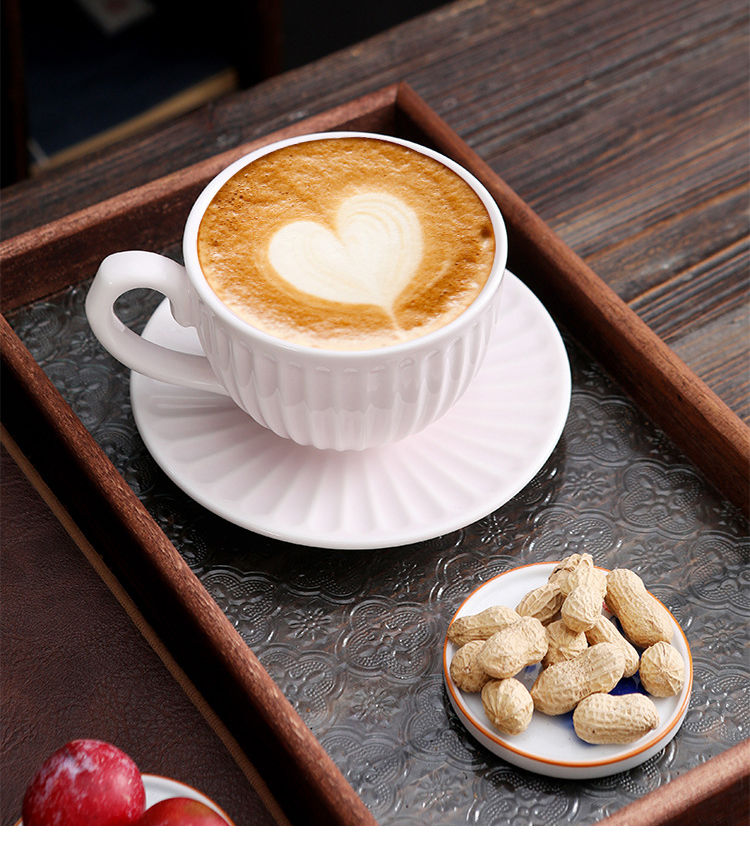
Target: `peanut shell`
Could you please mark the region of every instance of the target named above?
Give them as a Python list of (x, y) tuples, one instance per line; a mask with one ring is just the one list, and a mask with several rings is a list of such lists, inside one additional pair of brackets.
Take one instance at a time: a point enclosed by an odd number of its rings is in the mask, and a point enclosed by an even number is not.
[(587, 553), (580, 554), (576, 553), (565, 558), (554, 567), (548, 578), (549, 583), (557, 583), (565, 596), (570, 592), (567, 582), (570, 575), (574, 571), (580, 566), (593, 568), (593, 559), (591, 555)]
[(516, 607), (516, 612), (522, 616), (531, 616), (536, 618), (544, 624), (550, 621), (557, 615), (564, 600), (564, 596), (555, 582), (548, 582), (526, 594)]
[(546, 653), (548, 644), (545, 629), (539, 620), (532, 617), (522, 617), (519, 621), (498, 632), (488, 639), (479, 655), (478, 662), (479, 666), (492, 677), (500, 679), (512, 677), (529, 665), (540, 662)]
[(668, 611), (654, 596), (647, 591), (643, 582), (638, 575), (630, 570), (621, 568), (610, 571), (607, 580), (606, 603), (612, 613), (616, 615), (628, 640), (637, 647), (646, 648), (660, 641), (671, 642), (673, 634), (673, 625)]
[(659, 725), (659, 715), (652, 700), (640, 693), (617, 696), (595, 692), (580, 701), (573, 714), (574, 729), (579, 738), (591, 744), (623, 744), (635, 741)]
[(530, 694), (524, 685), (514, 678), (509, 678), (501, 680), (492, 680), (485, 684), (482, 690), (481, 697), (485, 714), (495, 727), (506, 734), (513, 735), (520, 733), (527, 729), (533, 715), (534, 706)]
[(473, 640), (460, 647), (455, 653), (451, 661), (449, 669), (451, 677), (458, 688), (469, 693), (479, 692), (490, 678), (478, 665), (478, 656), (486, 641), (481, 640)]
[(542, 662), (545, 667), (561, 661), (573, 659), (583, 652), (589, 645), (585, 634), (581, 632), (577, 633), (570, 630), (560, 619), (545, 626), (548, 640), (548, 650)]
[(685, 663), (679, 652), (670, 644), (660, 641), (643, 651), (640, 661), (640, 678), (642, 686), (652, 695), (658, 697), (666, 697), (677, 695), (682, 689), (685, 679)]
[(601, 614), (603, 603), (603, 593), (599, 587), (586, 584), (581, 584), (573, 589), (565, 599), (561, 608), (561, 619), (570, 630), (576, 633), (588, 631), (594, 625)]
[(558, 662), (541, 671), (531, 689), (531, 694), (536, 710), (549, 715), (558, 715), (572, 710), (585, 697), (596, 692), (609, 692), (623, 676), (625, 660), (622, 650), (612, 643), (601, 643), (588, 648), (575, 659)]
[(449, 627), (447, 636), (449, 640), (459, 647), (473, 640), (486, 640), (495, 633), (518, 621), (520, 617), (515, 610), (504, 605), (496, 605), (488, 608), (477, 614), (461, 617), (454, 620)]
[(590, 645), (606, 642), (618, 645), (622, 650), (625, 657), (625, 664), (624, 677), (630, 677), (639, 669), (639, 656), (637, 651), (620, 633), (612, 621), (604, 615), (600, 615), (593, 626), (584, 633)]

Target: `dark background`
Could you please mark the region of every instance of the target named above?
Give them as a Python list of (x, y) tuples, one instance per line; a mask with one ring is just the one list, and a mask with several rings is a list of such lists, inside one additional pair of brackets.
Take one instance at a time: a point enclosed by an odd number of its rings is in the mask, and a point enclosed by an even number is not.
[[(281, 72), (298, 67), (441, 5), (437, 0), (217, 0), (206, 2), (170, 0), (3, 0), (3, 131), (4, 185), (53, 164), (58, 153), (126, 122), (203, 81), (230, 68), (234, 70), (238, 90)], [(90, 6), (133, 9), (135, 20), (110, 32)], [(15, 148), (15, 157), (27, 160), (10, 161)]]

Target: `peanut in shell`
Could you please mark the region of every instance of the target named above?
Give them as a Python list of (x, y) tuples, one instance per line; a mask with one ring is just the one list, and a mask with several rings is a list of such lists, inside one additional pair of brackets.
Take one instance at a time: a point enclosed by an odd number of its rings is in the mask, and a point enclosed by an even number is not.
[(565, 597), (556, 583), (548, 582), (526, 594), (516, 607), (516, 612), (522, 616), (532, 616), (545, 624), (553, 619), (558, 613)]
[(603, 603), (603, 593), (598, 585), (591, 586), (588, 582), (575, 587), (564, 600), (561, 610), (561, 619), (569, 629), (576, 633), (588, 631), (594, 625), (601, 614)]
[(486, 642), (482, 640), (473, 640), (460, 647), (454, 654), (449, 667), (450, 676), (458, 688), (469, 693), (479, 692), (490, 678), (478, 665), (478, 656)]
[(548, 650), (542, 662), (544, 668), (560, 661), (573, 659), (583, 652), (589, 645), (585, 634), (581, 632), (573, 632), (560, 620), (556, 620), (545, 626), (548, 640)]
[(573, 710), (582, 699), (595, 692), (609, 692), (623, 676), (625, 660), (622, 650), (612, 643), (601, 643), (588, 648), (575, 659), (558, 662), (541, 671), (531, 689), (531, 694), (536, 710), (549, 715), (558, 715)]
[(607, 578), (606, 603), (609, 609), (619, 620), (625, 635), (632, 644), (641, 648), (646, 648), (660, 641), (671, 642), (673, 635), (673, 625), (670, 615), (666, 609), (652, 594), (647, 591), (643, 582), (637, 574), (627, 569), (619, 568), (611, 571)]
[(652, 700), (640, 693), (635, 693), (617, 696), (595, 692), (580, 701), (573, 714), (574, 729), (579, 738), (591, 744), (623, 744), (633, 742), (657, 727), (659, 723), (659, 714)]
[(538, 619), (531, 617), (522, 617), (519, 621), (498, 632), (488, 639), (478, 657), (478, 666), (493, 678), (501, 679), (512, 677), (527, 666), (540, 662), (546, 653), (548, 645), (545, 628)]
[(449, 627), (447, 635), (449, 640), (459, 647), (473, 640), (486, 640), (494, 634), (517, 621), (521, 618), (514, 609), (503, 605), (495, 605), (487, 608), (479, 613), (461, 617), (454, 620)]
[(572, 573), (580, 567), (589, 568), (593, 568), (593, 559), (591, 555), (587, 553), (574, 553), (561, 560), (553, 569), (548, 578), (549, 583), (556, 583), (560, 588), (564, 595), (568, 594), (571, 588), (568, 583), (569, 578)]
[(608, 642), (618, 645), (622, 650), (625, 657), (625, 664), (624, 677), (630, 677), (639, 669), (639, 656), (637, 651), (620, 633), (612, 621), (604, 615), (600, 615), (593, 626), (584, 632), (589, 644), (593, 645), (604, 642)]
[(679, 652), (670, 644), (660, 641), (649, 647), (642, 653), (640, 661), (640, 679), (643, 687), (650, 694), (656, 697), (666, 697), (677, 695), (682, 689), (685, 679), (685, 663)]
[(482, 690), (481, 699), (485, 713), (493, 725), (502, 732), (510, 735), (514, 735), (525, 731), (532, 719), (534, 706), (529, 692), (523, 684), (514, 678), (509, 678), (501, 680), (492, 680), (485, 684)]

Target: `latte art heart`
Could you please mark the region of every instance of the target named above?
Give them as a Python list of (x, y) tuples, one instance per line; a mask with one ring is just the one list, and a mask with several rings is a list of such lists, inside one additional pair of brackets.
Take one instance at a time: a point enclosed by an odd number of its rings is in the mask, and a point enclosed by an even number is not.
[(340, 351), (386, 348), (434, 332), (457, 318), (476, 300), (491, 272), (496, 250), (492, 222), (481, 198), (462, 177), (441, 162), (399, 143), (370, 136), (320, 137), (283, 146), (254, 159), (228, 179), (212, 199), (201, 220), (198, 238), (199, 263), (206, 279), (222, 303), (255, 329), (291, 344)]
[(324, 299), (349, 304), (370, 304), (379, 306), (390, 312), (396, 299), (413, 278), (422, 260), (423, 246), (422, 228), (417, 214), (400, 198), (385, 192), (367, 192), (343, 200), (336, 213), (333, 230), (315, 221), (301, 220), (288, 223), (274, 233), (268, 245), (268, 258), (273, 267), (284, 280), (301, 291)]

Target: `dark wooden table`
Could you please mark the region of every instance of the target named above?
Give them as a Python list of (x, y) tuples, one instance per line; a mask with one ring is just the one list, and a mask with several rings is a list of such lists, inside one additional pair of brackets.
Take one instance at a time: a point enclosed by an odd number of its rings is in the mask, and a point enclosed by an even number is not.
[(599, 0), (460, 0), (301, 69), (277, 77), (37, 179), (11, 187), (2, 193), (2, 240), (23, 236), (44, 240), (48, 226), (63, 217), (391, 83), (405, 81), (443, 118), (746, 423), (750, 418), (748, 316), (748, 42), (748, 9), (743, 0), (626, 0), (613, 4)]
[(2, 238), (8, 238), (387, 84), (404, 80), (443, 117), (744, 421), (749, 420), (748, 287), (748, 8), (744, 0), (624, 0), (615, 4), (594, 0), (464, 0), (444, 6), (358, 45), (234, 95), (145, 134), (33, 181), (8, 188), (3, 195)]

